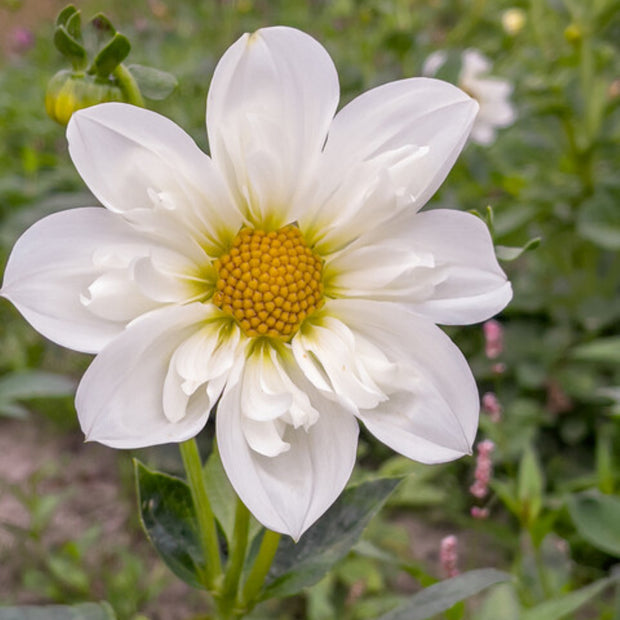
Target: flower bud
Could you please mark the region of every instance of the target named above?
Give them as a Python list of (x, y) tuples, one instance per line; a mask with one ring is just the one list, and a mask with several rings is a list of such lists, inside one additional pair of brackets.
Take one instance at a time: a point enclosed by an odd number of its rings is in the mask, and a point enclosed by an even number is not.
[(506, 33), (512, 36), (519, 34), (525, 25), (526, 17), (525, 11), (518, 8), (511, 8), (503, 12), (501, 19), (503, 28)]
[(51, 118), (62, 125), (66, 125), (75, 111), (100, 103), (114, 101), (126, 101), (126, 98), (118, 85), (112, 81), (81, 73), (75, 73), (69, 70), (62, 70), (55, 74), (48, 84), (45, 99), (45, 105), (47, 113)]
[(580, 44), (583, 34), (579, 26), (574, 23), (570, 23), (564, 31), (564, 36), (567, 41), (574, 45)]

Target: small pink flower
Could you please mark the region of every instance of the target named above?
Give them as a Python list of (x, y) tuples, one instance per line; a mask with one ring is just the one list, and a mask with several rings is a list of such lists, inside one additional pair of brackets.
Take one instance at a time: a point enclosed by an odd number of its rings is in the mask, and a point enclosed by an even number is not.
[(498, 423), (501, 419), (503, 409), (495, 393), (493, 392), (488, 392), (483, 395), (482, 400), (482, 408), (484, 412), (488, 414), (490, 418), (494, 423)]
[(23, 53), (29, 50), (33, 46), (35, 41), (32, 31), (24, 27), (17, 27), (11, 32), (10, 41), (11, 49), (17, 53)]
[(493, 364), (491, 368), (492, 372), (497, 375), (499, 375), (503, 374), (506, 370), (506, 364), (502, 362), (498, 362), (494, 364)]
[(446, 577), (451, 578), (456, 576), (460, 573), (457, 567), (458, 559), (458, 538), (454, 535), (450, 535), (442, 538), (440, 545), (440, 563), (442, 572)]
[(484, 498), (488, 493), (488, 486), (492, 473), (492, 466), (491, 455), (495, 446), (493, 442), (487, 439), (481, 442), (477, 446), (478, 453), (477, 457), (475, 473), (475, 482), (470, 488), (471, 494), (480, 499)]
[(489, 509), (485, 507), (473, 506), (470, 510), (470, 514), (474, 519), (483, 520), (487, 519), (489, 516)]
[(503, 329), (501, 325), (498, 321), (492, 319), (483, 323), (483, 329), (485, 340), (485, 351), (487, 358), (492, 360), (498, 358), (503, 351)]

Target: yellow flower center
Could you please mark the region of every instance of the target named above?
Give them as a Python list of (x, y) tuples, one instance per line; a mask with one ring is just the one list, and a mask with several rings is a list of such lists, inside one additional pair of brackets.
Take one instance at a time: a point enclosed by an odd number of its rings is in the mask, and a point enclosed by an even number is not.
[(295, 334), (303, 320), (323, 305), (322, 261), (307, 245), (297, 226), (289, 225), (275, 231), (268, 232), (244, 227), (233, 241), (230, 251), (214, 262), (218, 277), (213, 302), (216, 306), (236, 319), (242, 330), (250, 337), (267, 336), (288, 340)]

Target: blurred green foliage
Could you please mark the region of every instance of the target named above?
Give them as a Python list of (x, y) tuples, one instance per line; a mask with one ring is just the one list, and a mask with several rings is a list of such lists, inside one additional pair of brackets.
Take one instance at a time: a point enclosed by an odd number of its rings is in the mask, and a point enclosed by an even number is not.
[[(499, 423), (483, 412), (480, 435), (496, 442), (491, 496), (481, 504), (491, 512), (486, 522), (470, 518), (473, 460), (429, 469), (399, 458), (364, 435), (358, 479), (376, 472), (409, 476), (391, 500), (391, 517), (372, 522), (365, 538), (329, 577), (300, 597), (268, 611), (265, 617), (374, 618), (396, 604), (415, 581), (427, 586), (439, 575), (437, 564), (412, 559), (405, 525), (413, 514), (440, 531), (460, 531), (467, 554), (461, 563), (471, 569), (492, 561), (515, 574), (514, 584), (497, 586), (471, 616), (458, 606), (445, 617), (514, 618), (570, 617), (612, 619), (620, 616), (620, 596), (600, 595), (614, 583), (605, 580), (617, 560), (620, 424), (620, 84), (620, 2), (616, 0), (295, 0), (89, 1), (80, 6), (87, 17), (103, 10), (132, 42), (131, 61), (175, 74), (179, 86), (167, 99), (150, 105), (185, 128), (205, 150), (204, 112), (206, 91), (217, 59), (240, 34), (266, 25), (285, 24), (305, 29), (327, 47), (339, 71), (343, 102), (382, 82), (420, 74), (424, 60), (435, 50), (477, 48), (494, 61), (492, 74), (512, 81), (518, 118), (489, 148), (469, 144), (431, 205), (485, 212), (492, 207), (494, 240), (498, 246), (521, 247), (538, 237), (541, 245), (504, 264), (514, 287), (514, 300), (499, 319), (504, 329), (504, 351), (497, 360), (486, 359), (482, 331), (476, 327), (449, 330), (472, 364), (481, 392), (494, 391), (503, 409)], [(52, 20), (28, 25), (36, 33), (31, 49), (6, 52), (0, 67), (0, 268), (19, 233), (46, 213), (92, 202), (69, 159), (62, 129), (47, 118), (43, 102), (47, 82), (64, 64), (51, 49)], [(88, 360), (43, 342), (7, 303), (0, 303), (0, 382), (20, 372), (60, 372), (77, 378)], [(74, 590), (84, 587), (90, 577), (80, 572), (83, 549), (92, 543), (85, 533), (51, 555), (45, 576), (30, 569), (21, 585), (59, 603), (76, 601), (55, 583), (53, 564)], [(142, 601), (121, 610), (112, 582), (107, 593), (121, 619), (137, 612)], [(67, 402), (59, 399), (53, 418), (74, 419)], [(121, 575), (140, 571), (137, 560), (127, 552)], [(45, 499), (28, 510), (35, 516), (48, 510)], [(508, 22), (506, 11), (518, 8), (520, 20)], [(478, 548), (480, 539), (491, 551), (491, 559)], [(0, 12), (22, 4), (2, 2)], [(30, 395), (19, 394), (19, 411)], [(43, 393), (33, 382), (31, 397)]]

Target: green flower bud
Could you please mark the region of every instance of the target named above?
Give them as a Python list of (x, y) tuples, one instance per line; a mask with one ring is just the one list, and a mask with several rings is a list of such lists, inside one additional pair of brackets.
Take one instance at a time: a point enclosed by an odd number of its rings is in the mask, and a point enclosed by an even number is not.
[(572, 44), (576, 45), (580, 43), (583, 36), (581, 28), (575, 23), (571, 23), (565, 28), (564, 32), (564, 36), (567, 41)]
[(45, 99), (45, 105), (47, 113), (51, 118), (62, 125), (66, 125), (75, 111), (100, 103), (114, 101), (126, 101), (127, 99), (123, 92), (116, 82), (83, 73), (78, 73), (68, 70), (62, 70), (55, 74), (48, 84)]

